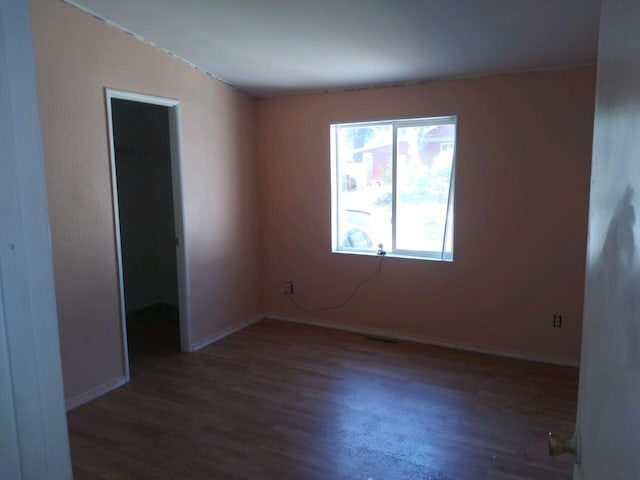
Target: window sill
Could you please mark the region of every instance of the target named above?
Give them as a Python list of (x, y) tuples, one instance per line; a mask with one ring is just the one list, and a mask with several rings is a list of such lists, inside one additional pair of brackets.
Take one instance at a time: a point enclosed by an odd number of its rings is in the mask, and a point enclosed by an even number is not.
[(339, 250), (332, 250), (332, 254), (349, 255), (354, 255), (376, 257), (380, 257), (382, 256), (392, 258), (405, 259), (427, 261), (443, 263), (453, 263), (453, 259), (443, 258), (445, 259), (440, 258), (424, 256), (406, 254), (392, 253), (387, 252), (386, 255), (378, 255), (375, 251)]

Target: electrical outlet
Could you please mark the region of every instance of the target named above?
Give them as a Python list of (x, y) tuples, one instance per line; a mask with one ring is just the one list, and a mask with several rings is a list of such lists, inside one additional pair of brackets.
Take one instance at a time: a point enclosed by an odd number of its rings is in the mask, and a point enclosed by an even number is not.
[(553, 327), (557, 328), (561, 328), (562, 326), (562, 315), (553, 315)]
[(291, 281), (287, 281), (285, 284), (284, 290), (284, 294), (286, 295), (290, 295), (293, 294), (294, 288), (293, 282)]

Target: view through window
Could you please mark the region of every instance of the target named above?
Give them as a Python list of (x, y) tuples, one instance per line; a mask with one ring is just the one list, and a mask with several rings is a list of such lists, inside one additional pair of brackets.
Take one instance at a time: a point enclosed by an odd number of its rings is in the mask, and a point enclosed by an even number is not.
[(388, 254), (453, 261), (453, 238), (456, 116), (349, 124), (331, 125), (332, 152), (333, 232), (333, 250), (338, 252), (369, 253), (377, 251), (380, 243)]

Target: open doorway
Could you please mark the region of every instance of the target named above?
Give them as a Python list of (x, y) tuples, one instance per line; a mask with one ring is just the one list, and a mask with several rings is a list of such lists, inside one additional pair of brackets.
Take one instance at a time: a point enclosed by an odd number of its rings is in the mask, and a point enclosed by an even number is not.
[(189, 318), (186, 306), (187, 286), (180, 170), (179, 119), (179, 106), (178, 101), (110, 90), (106, 90), (106, 97), (109, 123), (114, 211), (119, 272), (123, 346), (127, 378), (129, 378), (129, 359), (139, 354), (168, 354), (190, 350)]

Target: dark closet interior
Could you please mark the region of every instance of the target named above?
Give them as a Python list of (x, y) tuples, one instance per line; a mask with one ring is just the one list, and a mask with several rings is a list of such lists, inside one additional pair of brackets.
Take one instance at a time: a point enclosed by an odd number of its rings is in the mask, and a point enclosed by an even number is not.
[(116, 156), (116, 169), (126, 317), (129, 356), (133, 359), (137, 353), (167, 353), (180, 351), (179, 307), (177, 274), (176, 249), (169, 123), (169, 107), (125, 100), (112, 99), (112, 114), (114, 141)]

